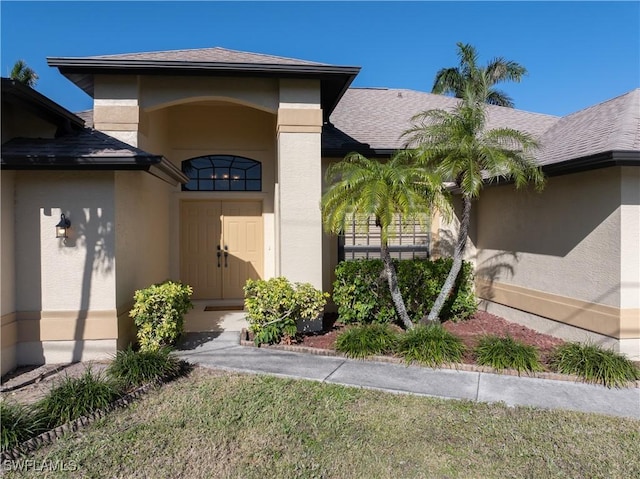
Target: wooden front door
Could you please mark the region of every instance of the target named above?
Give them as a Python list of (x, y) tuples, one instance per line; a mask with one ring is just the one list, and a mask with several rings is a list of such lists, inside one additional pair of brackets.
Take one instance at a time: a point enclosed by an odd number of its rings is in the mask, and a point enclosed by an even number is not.
[(247, 279), (256, 279), (263, 276), (263, 238), (262, 205), (260, 201), (230, 201), (184, 200), (181, 204), (181, 281), (193, 287), (193, 299), (243, 299), (243, 287)]

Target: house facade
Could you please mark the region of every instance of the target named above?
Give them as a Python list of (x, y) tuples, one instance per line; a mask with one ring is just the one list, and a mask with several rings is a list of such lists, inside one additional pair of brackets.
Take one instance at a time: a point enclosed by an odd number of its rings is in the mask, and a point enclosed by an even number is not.
[[(171, 277), (192, 285), (195, 298), (230, 304), (242, 301), (242, 287), (248, 278), (283, 276), (330, 291), (333, 271), (338, 260), (338, 241), (322, 232), (319, 206), (326, 167), (352, 150), (383, 159), (402, 146), (401, 136), (413, 114), (431, 108), (451, 108), (455, 99), (407, 90), (348, 88), (360, 69), (222, 49), (205, 49), (76, 58), (49, 58), (48, 63), (94, 98), (93, 110), (75, 115), (26, 88), (3, 79), (2, 185), (2, 373), (19, 364), (83, 360), (112, 354), (132, 341), (133, 327), (128, 315), (134, 291)], [(514, 192), (510, 184), (487, 187), (477, 203), (468, 256), (476, 265), (478, 293), (487, 309), (565, 337), (591, 338), (640, 358), (640, 189), (639, 90), (563, 118), (490, 106), (490, 126), (515, 126), (539, 137), (544, 146), (539, 159), (550, 177), (544, 193)], [(432, 223), (432, 254), (445, 254), (456, 225)], [(67, 238), (56, 238), (54, 228), (63, 214), (71, 222)]]

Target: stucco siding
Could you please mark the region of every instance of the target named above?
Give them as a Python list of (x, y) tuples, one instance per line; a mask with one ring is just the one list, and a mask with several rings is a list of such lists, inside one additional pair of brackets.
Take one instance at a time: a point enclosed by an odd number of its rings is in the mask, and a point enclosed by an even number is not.
[[(611, 168), (551, 178), (542, 194), (529, 190), (516, 191), (513, 186), (499, 186), (486, 188), (475, 206), (477, 210), (477, 248), (476, 275), (481, 279), (550, 293), (587, 302), (620, 308), (620, 236), (620, 168)], [(490, 299), (491, 291), (481, 291), (481, 296)]]
[(140, 85), (140, 106), (148, 111), (164, 108), (185, 103), (194, 103), (206, 101), (230, 101), (271, 113), (275, 113), (278, 107), (278, 79), (260, 78), (237, 78), (169, 77), (142, 77)]
[[(16, 310), (21, 311), (61, 310), (107, 310), (115, 308), (114, 262), (115, 257), (113, 172), (33, 172), (17, 172), (16, 180)], [(67, 240), (56, 239), (54, 226), (59, 222), (61, 212), (72, 222)]]
[(636, 321), (640, 330), (640, 167), (622, 167), (621, 172), (621, 254), (620, 258), (621, 264), (621, 280), (620, 307), (624, 309), (631, 309), (637, 312)]
[(134, 172), (120, 171), (115, 173), (116, 235), (115, 241), (116, 249), (116, 302), (118, 308), (127, 308), (132, 304), (134, 291), (169, 278), (169, 202), (173, 187), (145, 172)]
[(1, 294), (0, 317), (15, 311), (15, 221), (14, 211), (15, 207), (15, 192), (14, 185), (15, 173), (11, 171), (4, 171), (0, 174), (1, 184), (1, 219), (0, 244), (1, 254), (0, 258), (1, 282), (0, 286)]

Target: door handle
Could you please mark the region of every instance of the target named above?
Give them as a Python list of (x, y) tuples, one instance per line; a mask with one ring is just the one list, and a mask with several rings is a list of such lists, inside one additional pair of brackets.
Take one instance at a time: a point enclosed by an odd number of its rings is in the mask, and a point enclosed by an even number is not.
[(220, 262), (221, 254), (221, 249), (220, 245), (217, 245), (217, 254), (216, 252), (217, 258), (217, 267), (220, 268), (221, 266), (221, 260)]
[(226, 244), (224, 247), (225, 268), (228, 267), (228, 247)]

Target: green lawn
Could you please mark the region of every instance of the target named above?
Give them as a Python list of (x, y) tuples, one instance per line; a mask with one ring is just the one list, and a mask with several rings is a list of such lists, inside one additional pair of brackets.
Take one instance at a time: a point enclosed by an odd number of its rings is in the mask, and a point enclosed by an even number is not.
[(88, 428), (61, 440), (31, 457), (37, 465), (50, 464), (72, 469), (45, 476), (41, 470), (5, 473), (5, 477), (142, 477), (326, 478), (625, 478), (640, 477), (640, 421), (579, 413), (537, 410), (394, 394), (309, 382), (195, 369), (191, 375), (153, 392), (127, 409), (115, 412)]

